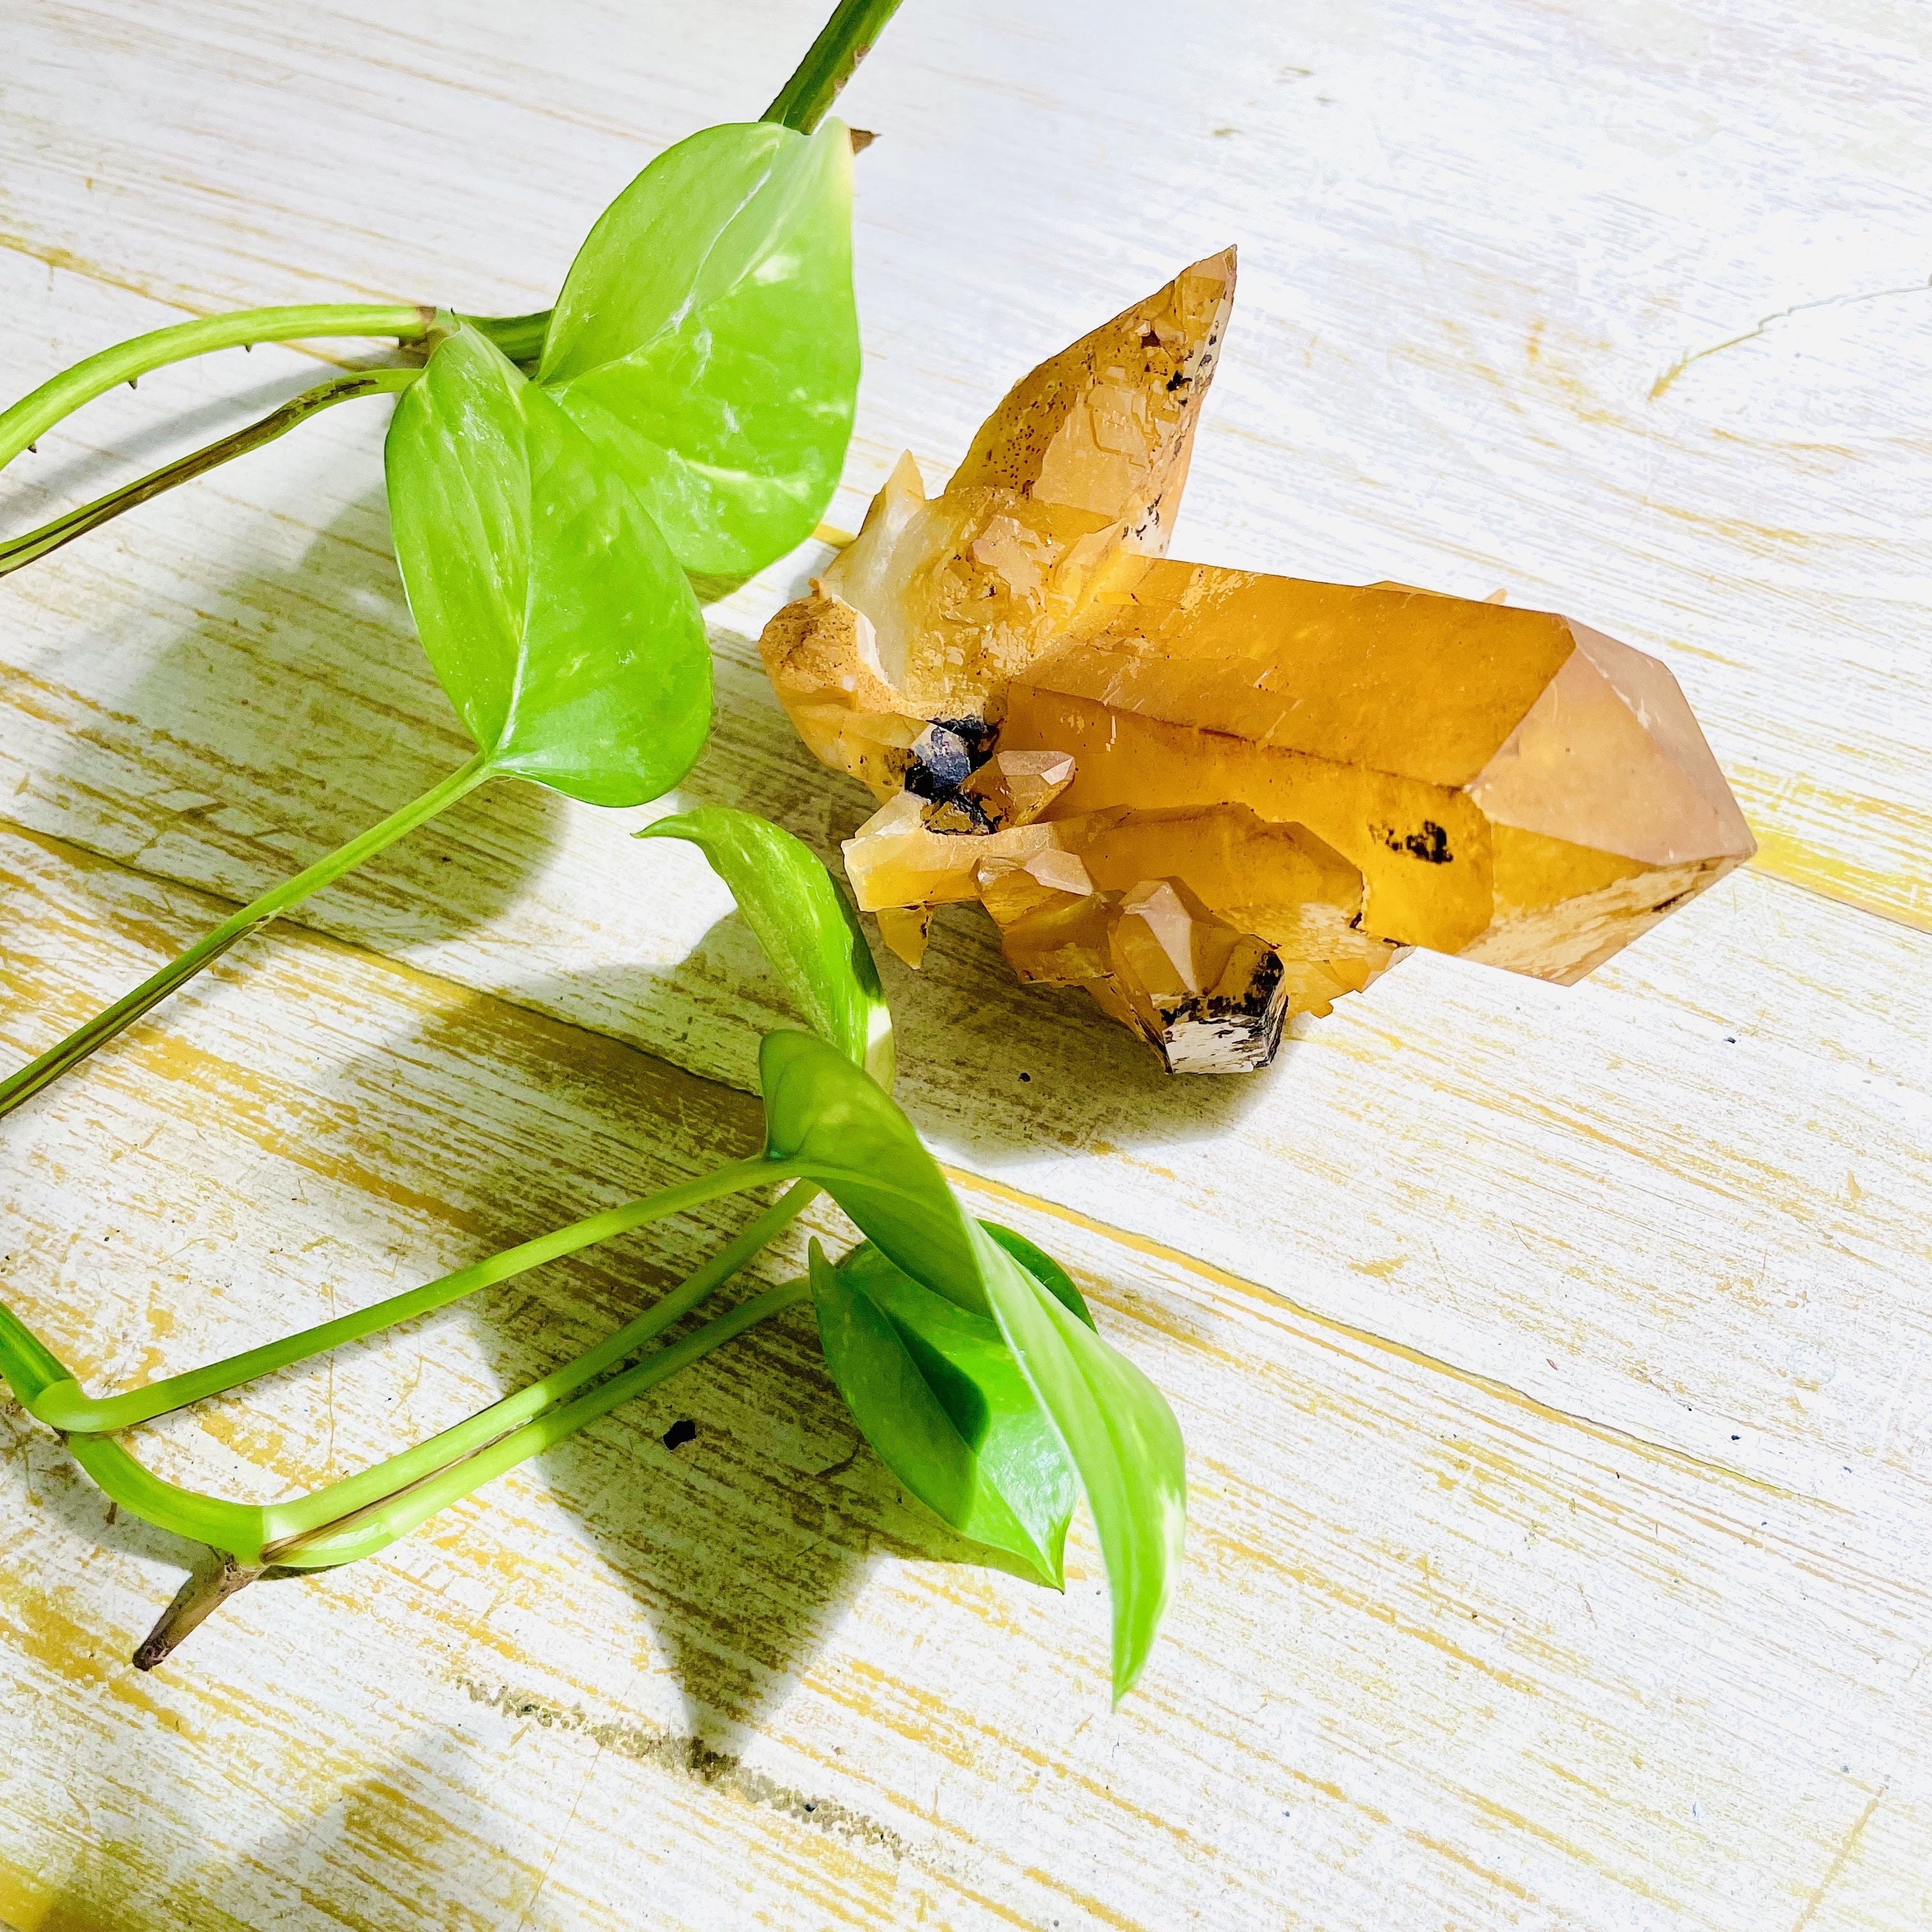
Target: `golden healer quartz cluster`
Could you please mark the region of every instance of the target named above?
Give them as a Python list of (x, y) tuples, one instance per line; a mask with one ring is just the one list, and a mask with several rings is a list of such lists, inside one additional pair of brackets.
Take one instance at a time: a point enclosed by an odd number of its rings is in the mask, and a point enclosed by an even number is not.
[(917, 966), (934, 906), (976, 900), (989, 913), (1021, 979), (1080, 986), (1183, 1071), (1243, 1070), (1268, 1064), (1288, 1016), (1325, 1013), (1417, 945), (1569, 984), (1751, 854), (1753, 839), (1672, 675), (1659, 662), (1569, 618), (1390, 585), (1338, 586), (1168, 560), (1163, 554), (1232, 299), (1233, 251), (1206, 260), (1024, 377), (988, 418), (944, 491), (929, 499), (910, 455), (902, 458), (851, 544), (764, 632), (761, 655), (781, 700), (812, 751), (867, 785), (880, 806), (844, 848), (850, 884), (894, 950)]

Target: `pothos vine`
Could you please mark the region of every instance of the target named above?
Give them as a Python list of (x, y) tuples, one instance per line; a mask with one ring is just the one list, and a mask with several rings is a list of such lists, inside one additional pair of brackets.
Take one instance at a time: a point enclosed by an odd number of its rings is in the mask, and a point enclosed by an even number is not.
[[(812, 1302), (830, 1372), (866, 1439), (907, 1487), (956, 1528), (1058, 1586), (1070, 1517), (1083, 1495), (1092, 1515), (1113, 1599), (1113, 1690), (1124, 1695), (1145, 1664), (1181, 1556), (1186, 1488), (1179, 1428), (1158, 1390), (1104, 1340), (1065, 1270), (1016, 1233), (968, 1216), (892, 1094), (892, 1030), (866, 939), (826, 868), (796, 838), (754, 814), (713, 807), (658, 820), (639, 836), (694, 842), (729, 886), (808, 1030), (773, 1032), (761, 1046), (764, 1144), (711, 1174), (532, 1238), (405, 1293), (216, 1363), (116, 1394), (94, 1396), (17, 1314), (0, 1306), (0, 1373), (116, 1504), (206, 1552), (134, 1659), (151, 1668), (216, 1606), (260, 1576), (328, 1569), (377, 1552), (459, 1498), (797, 1302)], [(154, 368), (235, 345), (334, 337), (383, 338), (422, 352), (420, 362), (333, 377), (245, 429), (0, 546), (2, 575), (346, 401), (394, 396), (384, 463), (398, 563), (425, 652), (477, 748), (424, 795), (252, 902), (0, 1084), (0, 1116), (40, 1094), (244, 938), (486, 782), (518, 778), (604, 808), (659, 799), (691, 769), (710, 732), (712, 668), (700, 604), (792, 550), (814, 530), (838, 481), (853, 422), (861, 360), (850, 268), (851, 135), (827, 110), (898, 0), (844, 0), (760, 122), (708, 128), (658, 156), (594, 224), (550, 311), (514, 318), (472, 318), (436, 303), (324, 304), (244, 310), (156, 331), (86, 358), (0, 415), (0, 466), (13, 460), (86, 402)], [(253, 1506), (163, 1481), (123, 1439), (145, 1422), (432, 1312), (544, 1263), (739, 1193), (766, 1204), (683, 1283), (594, 1347), (454, 1426), (340, 1481), (276, 1504)], [(804, 1277), (756, 1292), (667, 1342), (665, 1335), (735, 1280), (823, 1192), (866, 1238), (835, 1264), (813, 1240)]]

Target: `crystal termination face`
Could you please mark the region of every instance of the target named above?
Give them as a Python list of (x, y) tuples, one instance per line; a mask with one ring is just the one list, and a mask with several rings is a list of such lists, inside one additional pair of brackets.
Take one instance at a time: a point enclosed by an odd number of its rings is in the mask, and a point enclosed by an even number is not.
[(1021, 979), (1078, 986), (1156, 1048), (1172, 1072), (1244, 1071), (1268, 1064), (1292, 1015), (1324, 1015), (1417, 945), (1570, 985), (1752, 854), (1755, 843), (1678, 685), (1663, 664), (1572, 619), (1390, 585), (1340, 586), (1169, 560), (1162, 555), (1232, 302), (1232, 250), (1209, 259), (1032, 372), (993, 412), (946, 490), (929, 500), (910, 455), (900, 461), (851, 546), (765, 630), (760, 653), (783, 704), (814, 754), (866, 784), (881, 806), (844, 848), (849, 880), (892, 948), (916, 967), (934, 905), (971, 899), (985, 906)]

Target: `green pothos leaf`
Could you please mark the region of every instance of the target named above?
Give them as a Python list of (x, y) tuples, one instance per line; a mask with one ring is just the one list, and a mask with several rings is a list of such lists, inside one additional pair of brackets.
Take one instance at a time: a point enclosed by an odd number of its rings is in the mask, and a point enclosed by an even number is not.
[(1178, 1421), (1156, 1385), (1019, 1266), (998, 1242), (974, 1229), (995, 1319), (1034, 1392), (1052, 1419), (1077, 1471), (1094, 1519), (1106, 1566), (1112, 1607), (1112, 1678), (1116, 1701), (1131, 1688), (1144, 1668), (1180, 1568), (1186, 1535), (1185, 1451)]
[(1132, 1685), (1144, 1665), (1180, 1562), (1185, 1528), (1184, 1452), (1178, 1423), (1157, 1388), (994, 1235), (967, 1216), (904, 1113), (837, 1051), (808, 1035), (782, 1031), (766, 1036), (760, 1055), (770, 1154), (819, 1181), (880, 1252), (914, 1282), (967, 1312), (993, 1322), (1060, 1438), (1091, 1508), (1107, 1572), (1113, 1609), (1113, 1682), (1117, 1699)]
[(782, 1030), (767, 1034), (760, 1046), (760, 1072), (766, 1112), (766, 1152), (772, 1159), (805, 1166), (884, 1254), (928, 1288), (973, 1313), (989, 1316), (991, 1310), (965, 1218), (944, 1176), (902, 1111), (875, 1083), (859, 1074), (850, 1060), (810, 1034)]
[(828, 119), (812, 136), (768, 123), (718, 125), (695, 134), (655, 159), (600, 217), (572, 265), (550, 322), (538, 375), (541, 384), (634, 482), (684, 568), (706, 578), (739, 581), (809, 536), (836, 488), (853, 424), (860, 360), (850, 263), (851, 149), (844, 124)]
[(637, 834), (639, 838), (675, 837), (697, 844), (728, 886), (788, 992), (812, 1028), (890, 1091), (895, 1071), (891, 1019), (871, 952), (857, 918), (822, 862), (794, 836), (754, 814), (710, 806), (659, 820)]
[(1016, 1556), (1050, 1585), (1061, 1586), (1065, 1532), (1079, 1491), (1058, 1434), (992, 1320), (970, 1315), (920, 1286), (869, 1242), (852, 1251), (834, 1269), (812, 1243), (811, 1279), (826, 1364), (857, 1424), (884, 1462), (920, 1501), (968, 1538)]
[(386, 466), (396, 550), (411, 609), (434, 668), (491, 767), (601, 806), (634, 806), (661, 795), (689, 770), (709, 733), (711, 688), (709, 644), (690, 586), (635, 491), (562, 410), (474, 329), (459, 324), (436, 347), (422, 377), (403, 394), (388, 435)]
[(981, 1219), (978, 1226), (1069, 1311), (1090, 1328), (1096, 1327), (1091, 1312), (1075, 1283), (1059, 1263), (1036, 1245), (1003, 1225)]

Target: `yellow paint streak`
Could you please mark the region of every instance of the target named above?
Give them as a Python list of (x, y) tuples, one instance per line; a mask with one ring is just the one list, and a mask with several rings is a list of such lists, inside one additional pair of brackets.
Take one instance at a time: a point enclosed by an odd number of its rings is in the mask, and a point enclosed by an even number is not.
[(1360, 1813), (1373, 1823), (1385, 1826), (1392, 1822), (1388, 1815), (1361, 1800), (1352, 1797), (1343, 1788), (1330, 1780), (1319, 1778), (1289, 1767), (1288, 1774), (1300, 1784)]
[(952, 1891), (962, 1898), (969, 1901), (981, 1910), (1025, 1932), (1040, 1932), (1038, 1919), (1010, 1910), (954, 1877), (947, 1881)]
[[(156, 1096), (155, 1078), (173, 1084), (191, 1097), (182, 1117), (201, 1112), (208, 1095), (220, 1094), (224, 1129), (242, 1136), (262, 1153), (288, 1162), (330, 1182), (475, 1235), (484, 1231), (484, 1219), (453, 1207), (442, 1196), (404, 1186), (391, 1173), (328, 1150), (328, 1143), (317, 1134), (319, 1109), (296, 1107), (287, 1084), (193, 1046), (176, 1035), (144, 1039), (124, 1054), (116, 1077), (150, 1101)], [(286, 1126), (276, 1124), (277, 1113), (292, 1116)]]
[(1388, 1280), (1396, 1274), (1406, 1264), (1407, 1257), (1398, 1256), (1372, 1261), (1360, 1260), (1352, 1261), (1348, 1264), (1352, 1271), (1373, 1279)]
[[(1274, 1562), (1257, 1552), (1254, 1552), (1261, 1567), (1290, 1579), (1312, 1593), (1328, 1598), (1381, 1624), (1398, 1636), (1421, 1642), (1520, 1695), (1532, 1698), (1540, 1696), (1544, 1688), (1536, 1681), (1504, 1670), (1422, 1625), (1400, 1616), (1393, 1606), (1304, 1565)], [(1198, 1541), (1204, 1538), (1198, 1524), (1190, 1526), (1190, 1536)]]
[(1537, 1903), (1536, 1895), (1523, 1886), (1490, 1868), (1480, 1864), (1454, 1846), (1412, 1830), (1406, 1834), (1412, 1842), (1459, 1866), (1486, 1883), (1527, 1904)]
[[(748, 1142), (759, 1136), (758, 1104), (736, 1088), (688, 1071), (625, 1042), (412, 964), (307, 927), (298, 916), (285, 916), (274, 928), (311, 950), (293, 975), (299, 992), (326, 987), (346, 1004), (366, 1004), (372, 998), (362, 976), (373, 974), (382, 983), (381, 998), (395, 1000), (416, 1015), (473, 1024), (479, 1031), (512, 1028), (523, 1042), (553, 1049), (585, 1079), (606, 1072), (634, 1088), (641, 1076), (650, 1090), (670, 1090), (662, 1102), (665, 1112), (676, 1114), (694, 1089), (701, 1090), (717, 1110), (742, 1116)], [(120, 860), (0, 818), (0, 838), (20, 841), (78, 874), (106, 873), (154, 885), (207, 910), (185, 914), (164, 927), (143, 919), (130, 907), (116, 910), (115, 931), (166, 958), (242, 904), (203, 888), (144, 872)], [(47, 914), (45, 890), (31, 874), (10, 872), (0, 876), (9, 890), (0, 907), (32, 893), (42, 902), (36, 916)], [(0, 952), (0, 983), (22, 994), (44, 997), (40, 981), (24, 977), (10, 956)], [(248, 968), (268, 977), (289, 971), (272, 956)], [(69, 994), (76, 1014), (83, 1018), (90, 1000)]]
[(1822, 1900), (1843, 1871), (1858, 1843), (1886, 1796), (1887, 1787), (1882, 1787), (1870, 1799), (1838, 1851), (1820, 1882), (1810, 1894), (1790, 1932), (1802, 1932), (1811, 1923)]
[(1672, 1904), (1678, 1901), (1647, 1883), (1637, 1870), (1627, 1864), (1614, 1868), (1576, 1844), (1514, 1809), (1471, 1792), (1467, 1800), (1478, 1814), (1503, 1824), (1511, 1832), (1539, 1839), (1583, 1869), (1601, 1873), (1642, 1897), (1658, 1904)]
[(64, 1882), (57, 1882), (58, 1888), (52, 1892), (10, 1864), (0, 1864), (0, 1919), (11, 1932), (122, 1932), (126, 1922), (103, 1921), (100, 1912), (102, 1901), (97, 1898), (76, 1901), (68, 1891)]
[(1118, 1913), (1090, 1895), (1076, 1890), (1055, 1880), (1051, 1874), (1038, 1867), (1025, 1868), (1023, 1875), (1029, 1880), (1041, 1884), (1074, 1903), (1094, 1919), (1125, 1932), (1144, 1932), (1144, 1922)]
[(1189, 1832), (1161, 1814), (1132, 1804), (1114, 1790), (1050, 1754), (1023, 1743), (1004, 1728), (988, 1726), (967, 1712), (898, 1680), (856, 1656), (845, 1660), (846, 1673), (866, 1680), (876, 1689), (889, 1690), (914, 1714), (895, 1719), (878, 1700), (862, 1699), (842, 1693), (836, 1682), (823, 1685), (824, 1693), (964, 1768), (973, 1766), (974, 1754), (944, 1733), (965, 1727), (1036, 1768), (1081, 1788), (1152, 1832), (1163, 1834), (1193, 1858), (1206, 1858), (1212, 1852)]
[(123, 1658), (133, 1643), (124, 1632), (110, 1640), (97, 1628), (88, 1629), (65, 1615), (52, 1594), (34, 1586), (11, 1567), (0, 1570), (0, 1610), (8, 1648), (71, 1684), (92, 1684), (106, 1700), (146, 1715), (178, 1732), (182, 1728), (178, 1714), (148, 1692), (146, 1678), (127, 1669)]
[[(1812, 842), (1759, 812), (1753, 812), (1753, 826), (1760, 844), (1753, 868), (1830, 899), (1922, 931), (1932, 932), (1932, 868), (1918, 874), (1892, 871)], [(1886, 842), (1906, 850), (1932, 851), (1932, 814), (1918, 814), (1877, 801), (1832, 794), (1829, 802), (1834, 808), (1883, 829)], [(1750, 802), (1742, 782), (1738, 790)]]
[[(194, 320), (228, 312), (233, 304), (224, 303), (203, 308), (160, 293), (144, 283), (106, 268), (74, 251), (52, 244), (30, 241), (23, 237), (0, 232), (0, 250), (38, 262), (52, 270), (76, 274), (97, 284), (132, 294)], [(338, 368), (357, 366), (358, 352), (338, 346), (290, 340), (275, 344)], [(375, 290), (344, 284), (337, 300), (384, 302), (400, 299)]]

